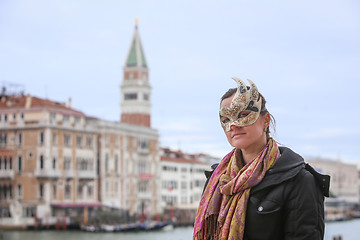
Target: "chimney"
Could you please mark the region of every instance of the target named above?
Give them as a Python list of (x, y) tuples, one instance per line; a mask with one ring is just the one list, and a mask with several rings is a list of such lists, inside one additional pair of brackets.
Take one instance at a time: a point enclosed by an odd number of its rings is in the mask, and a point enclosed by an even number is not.
[(31, 107), (32, 98), (29, 93), (28, 95), (27, 93), (26, 97), (25, 108), (27, 109)]
[(71, 96), (68, 100), (68, 107), (71, 108), (72, 106), (72, 101)]

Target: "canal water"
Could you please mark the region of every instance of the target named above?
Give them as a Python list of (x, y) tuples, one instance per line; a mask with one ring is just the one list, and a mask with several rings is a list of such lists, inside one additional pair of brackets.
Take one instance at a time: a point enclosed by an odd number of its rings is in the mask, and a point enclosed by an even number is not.
[[(180, 227), (169, 231), (149, 231), (145, 232), (109, 233), (91, 233), (80, 231), (0, 231), (0, 240), (77, 240), (152, 240), (192, 240), (193, 227)], [(324, 240), (332, 240), (334, 236), (338, 236), (341, 235), (343, 240), (360, 240), (360, 219), (347, 221), (326, 223)]]

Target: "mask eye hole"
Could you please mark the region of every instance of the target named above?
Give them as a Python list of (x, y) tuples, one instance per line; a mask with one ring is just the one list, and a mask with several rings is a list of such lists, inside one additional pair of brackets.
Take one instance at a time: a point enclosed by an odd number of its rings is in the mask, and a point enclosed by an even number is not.
[(250, 111), (241, 111), (238, 116), (238, 118), (243, 118), (247, 117), (250, 113)]
[(225, 124), (230, 121), (230, 119), (226, 117), (221, 117), (220, 120), (223, 124)]

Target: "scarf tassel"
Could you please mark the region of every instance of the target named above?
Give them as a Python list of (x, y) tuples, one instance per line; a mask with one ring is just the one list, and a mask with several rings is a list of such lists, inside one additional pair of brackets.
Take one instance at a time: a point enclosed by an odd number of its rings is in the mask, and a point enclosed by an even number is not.
[(218, 227), (217, 218), (218, 220), (218, 214), (213, 214), (206, 218), (205, 223), (206, 221), (206, 228), (203, 229), (197, 232), (195, 238), (197, 240), (216, 240), (220, 230)]

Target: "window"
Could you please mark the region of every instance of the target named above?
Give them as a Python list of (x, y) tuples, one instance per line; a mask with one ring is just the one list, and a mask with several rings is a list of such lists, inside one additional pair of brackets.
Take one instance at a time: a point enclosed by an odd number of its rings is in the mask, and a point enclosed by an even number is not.
[(43, 169), (44, 167), (44, 156), (42, 155), (40, 155), (40, 169)]
[(119, 159), (118, 161), (118, 156), (119, 155), (115, 154), (115, 172), (118, 173), (119, 172), (118, 169), (118, 163)]
[(24, 119), (24, 113), (21, 113), (21, 119)]
[(140, 148), (143, 150), (148, 149), (149, 149), (149, 144), (150, 146), (149, 141), (150, 140), (139, 139)]
[(50, 121), (56, 121), (56, 113), (50, 113)]
[(87, 136), (87, 140), (86, 145), (87, 143), (87, 148), (91, 149), (93, 146), (93, 137), (91, 136)]
[(89, 185), (87, 189), (88, 190), (87, 193), (89, 198), (92, 198), (93, 194), (93, 186)]
[(13, 120), (16, 120), (16, 113), (14, 113), (13, 116)]
[(138, 186), (138, 191), (143, 193), (147, 192), (147, 182), (140, 182)]
[(43, 185), (41, 182), (39, 185), (39, 198), (43, 198)]
[(195, 187), (199, 187), (200, 185), (200, 180), (195, 180)]
[(64, 157), (64, 169), (66, 170), (70, 170), (71, 168), (71, 157)]
[(163, 170), (166, 171), (170, 171), (177, 172), (177, 167), (169, 166), (163, 166)]
[(3, 144), (6, 145), (7, 143), (7, 135), (8, 134), (4, 133), (3, 137), (2, 141), (3, 139)]
[(56, 169), (56, 157), (53, 157), (53, 164), (52, 165), (53, 169)]
[(13, 191), (11, 183), (9, 186), (9, 198), (12, 199), (13, 195)]
[(137, 93), (125, 93), (124, 98), (126, 100), (136, 100), (137, 98)]
[(6, 123), (8, 119), (8, 115), (6, 113), (4, 116), (4, 120)]
[(107, 153), (106, 152), (105, 159), (105, 172), (107, 173), (109, 170), (109, 157)]
[(78, 171), (79, 170), (91, 170), (90, 165), (90, 161), (86, 160), (88, 159), (81, 158), (77, 158), (76, 161)]
[(43, 145), (44, 143), (44, 132), (40, 132), (40, 145)]
[(82, 199), (83, 191), (83, 186), (82, 185), (78, 185), (78, 192), (77, 190), (78, 199)]
[(53, 145), (57, 145), (57, 134), (54, 132), (52, 135), (52, 141)]
[(33, 218), (35, 215), (36, 211), (36, 207), (23, 207), (23, 209), (22, 216), (25, 217), (29, 217)]
[(53, 186), (53, 199), (56, 199), (56, 195), (57, 189), (56, 183), (54, 183)]
[(0, 156), (0, 169), (2, 169), (2, 158)]
[(144, 100), (147, 101), (149, 100), (149, 94), (144, 94), (143, 97)]
[(71, 187), (70, 183), (66, 183), (65, 190), (65, 199), (69, 199), (67, 200), (71, 199)]
[(18, 184), (18, 198), (22, 198), (22, 188), (21, 184)]
[(79, 124), (80, 122), (80, 118), (79, 117), (75, 117), (74, 122), (75, 124)]
[(66, 147), (70, 147), (71, 145), (71, 138), (70, 134), (64, 134), (64, 144)]
[(115, 181), (115, 192), (118, 193), (118, 192), (119, 188), (118, 190), (119, 186), (118, 181)]
[(140, 161), (139, 159), (138, 168), (139, 174), (143, 173), (147, 173), (147, 169), (146, 165), (147, 166), (146, 162), (142, 159)]
[(21, 145), (22, 145), (22, 133), (18, 133), (18, 144)]
[(70, 119), (69, 115), (63, 115), (63, 122), (69, 122), (69, 117)]
[(110, 138), (109, 134), (105, 134), (105, 144), (108, 145), (110, 140)]
[(3, 194), (5, 200), (7, 197), (7, 186), (4, 186), (3, 189), (4, 193)]
[(9, 160), (9, 169), (12, 169), (12, 157), (10, 155)]
[(78, 148), (82, 148), (82, 143), (83, 137), (79, 135), (76, 137), (76, 143)]
[(7, 167), (7, 157), (5, 155), (4, 160), (4, 168), (6, 171)]
[(18, 172), (21, 172), (22, 170), (22, 156), (20, 156), (22, 155), (18, 156)]

